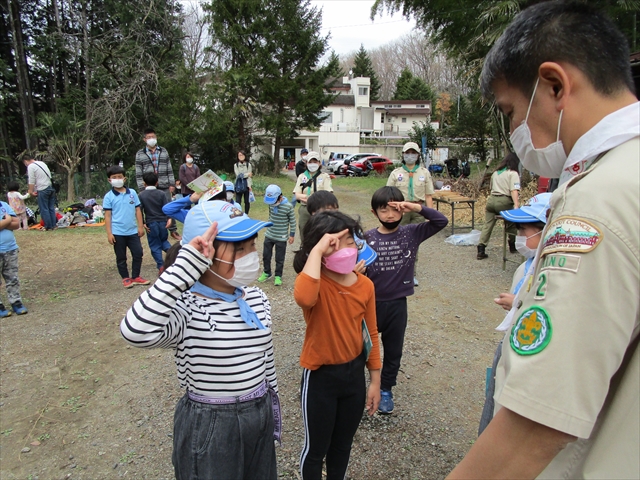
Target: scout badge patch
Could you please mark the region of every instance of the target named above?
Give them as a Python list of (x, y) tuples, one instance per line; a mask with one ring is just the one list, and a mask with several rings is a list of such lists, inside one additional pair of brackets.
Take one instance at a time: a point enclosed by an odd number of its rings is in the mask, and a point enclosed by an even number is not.
[(536, 354), (543, 350), (547, 346), (551, 339), (552, 333), (552, 328), (549, 316), (546, 310), (540, 307), (534, 306), (524, 311), (514, 325), (510, 335), (510, 343), (513, 350), (520, 355), (531, 355)]
[(556, 252), (565, 252), (586, 253), (594, 250), (603, 239), (603, 234), (596, 226), (580, 218), (574, 217), (564, 216), (556, 219), (547, 227), (545, 236), (542, 242), (542, 255), (545, 255)]

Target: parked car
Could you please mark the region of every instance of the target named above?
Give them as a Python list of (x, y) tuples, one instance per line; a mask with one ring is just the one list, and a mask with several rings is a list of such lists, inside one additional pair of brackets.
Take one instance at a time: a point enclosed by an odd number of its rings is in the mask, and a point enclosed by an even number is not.
[(341, 165), (343, 160), (347, 157), (351, 155), (350, 153), (340, 152), (331, 152), (327, 161), (327, 167), (329, 171), (333, 173), (338, 165)]
[(335, 160), (329, 163), (328, 170), (333, 173), (340, 174), (339, 167), (343, 166), (344, 160), (354, 161), (371, 156), (380, 156), (376, 153), (356, 153), (358, 154), (353, 154), (346, 157), (340, 160)]
[(376, 172), (381, 174), (385, 173), (387, 166), (395, 164), (388, 158), (383, 156), (369, 156), (351, 163), (353, 166), (364, 169), (364, 162), (369, 161)]

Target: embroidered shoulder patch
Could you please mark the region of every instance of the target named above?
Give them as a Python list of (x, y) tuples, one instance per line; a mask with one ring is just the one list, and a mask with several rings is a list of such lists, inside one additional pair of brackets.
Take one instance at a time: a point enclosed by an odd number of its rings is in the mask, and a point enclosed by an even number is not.
[(531, 355), (536, 354), (543, 350), (547, 346), (551, 339), (552, 333), (552, 325), (547, 311), (543, 308), (535, 306), (524, 311), (513, 326), (510, 336), (510, 343), (513, 350), (520, 355)]
[(543, 241), (542, 256), (556, 252), (565, 252), (586, 253), (594, 250), (603, 239), (603, 234), (596, 226), (580, 218), (566, 216), (555, 219), (548, 227)]

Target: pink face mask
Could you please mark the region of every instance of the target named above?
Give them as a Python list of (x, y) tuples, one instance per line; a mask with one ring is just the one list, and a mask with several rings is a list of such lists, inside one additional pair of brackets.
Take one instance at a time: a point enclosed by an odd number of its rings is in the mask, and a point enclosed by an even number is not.
[(356, 263), (358, 251), (357, 248), (343, 248), (324, 258), (324, 266), (328, 269), (336, 273), (343, 274), (348, 274), (354, 270)]

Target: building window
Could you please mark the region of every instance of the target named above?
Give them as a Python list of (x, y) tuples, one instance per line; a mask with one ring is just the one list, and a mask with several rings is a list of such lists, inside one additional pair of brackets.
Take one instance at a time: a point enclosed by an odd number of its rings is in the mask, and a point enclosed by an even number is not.
[(408, 118), (404, 117), (402, 119), (402, 123), (406, 123), (407, 119)]
[(323, 111), (320, 115), (322, 125), (323, 124), (332, 124), (333, 122), (332, 117), (332, 113), (334, 112), (328, 111)]
[(359, 90), (359, 96), (367, 96), (368, 94), (368, 87), (359, 87), (358, 92)]
[(385, 121), (385, 115), (383, 114), (381, 114), (381, 123), (384, 123)]
[(425, 108), (425, 106), (423, 103), (422, 105), (418, 105), (415, 107), (420, 108)]
[(395, 108), (401, 108), (401, 105), (399, 104), (394, 105)]

